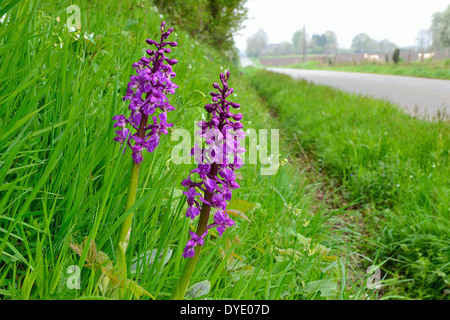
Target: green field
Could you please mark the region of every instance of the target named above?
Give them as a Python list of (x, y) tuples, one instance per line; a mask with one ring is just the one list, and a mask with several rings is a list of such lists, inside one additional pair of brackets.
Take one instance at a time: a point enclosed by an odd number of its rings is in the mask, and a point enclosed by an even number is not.
[[(235, 217), (236, 227), (229, 228), (220, 238), (215, 230), (208, 235), (190, 284), (207, 283), (209, 287), (199, 295), (187, 294), (186, 299), (300, 300), (445, 298), (443, 291), (450, 282), (449, 250), (449, 122), (426, 122), (410, 118), (389, 104), (295, 81), (283, 76), (240, 69), (212, 48), (198, 42), (177, 26), (171, 40), (179, 42), (169, 56), (180, 61), (174, 67), (177, 92), (169, 98), (176, 110), (169, 113), (167, 121), (174, 124), (153, 153), (145, 153), (141, 166), (136, 202), (129, 211), (124, 211), (132, 161), (129, 148), (123, 155), (121, 146), (114, 141), (113, 116), (128, 112), (127, 103), (122, 101), (133, 67), (149, 47), (144, 40), (158, 37), (161, 22), (167, 19), (153, 7), (130, 0), (115, 2), (100, 1), (95, 5), (80, 1), (82, 29), (70, 33), (66, 24), (68, 2), (14, 1), (0, 10), (0, 16), (8, 15), (0, 27), (0, 298), (9, 300), (84, 299), (108, 299), (116, 297), (101, 289), (106, 276), (114, 284), (115, 279), (90, 263), (106, 256), (116, 264), (115, 247), (122, 221), (134, 210), (133, 225), (126, 254), (127, 278), (151, 295), (139, 295), (136, 287), (123, 298), (168, 300), (186, 262), (182, 255), (189, 233), (197, 225), (185, 216), (187, 205), (182, 182), (196, 164), (174, 164), (172, 152), (179, 141), (170, 137), (174, 129), (185, 129), (194, 134), (194, 122), (206, 119), (205, 104), (211, 103), (210, 94), (222, 71), (231, 70), (230, 86), (235, 88), (231, 100), (240, 104), (244, 129), (280, 129), (280, 166), (276, 175), (260, 175), (264, 164), (245, 164), (238, 172), (239, 189), (234, 190), (230, 207), (245, 213)], [(381, 290), (371, 288), (366, 284), (372, 273), (366, 270), (372, 265), (381, 267)], [(76, 266), (81, 270), (79, 288), (68, 285)], [(96, 245), (96, 252), (87, 246), (78, 253), (72, 248), (87, 239)]]
[(443, 79), (450, 79), (450, 59), (442, 60), (427, 59), (423, 63), (419, 61), (414, 61), (409, 64), (403, 61), (396, 65), (392, 61), (388, 64), (383, 63), (365, 62), (358, 64), (340, 64), (332, 65), (324, 64), (318, 61), (312, 61), (289, 66), (286, 67), (305, 69), (313, 69), (337, 71), (356, 72), (371, 73), (393, 75)]

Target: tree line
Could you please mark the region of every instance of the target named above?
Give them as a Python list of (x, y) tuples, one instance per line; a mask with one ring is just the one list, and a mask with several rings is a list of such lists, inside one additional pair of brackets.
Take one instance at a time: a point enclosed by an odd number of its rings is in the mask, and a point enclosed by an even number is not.
[[(310, 37), (304, 28), (294, 32), (291, 43), (287, 41), (281, 43), (273, 44), (269, 44), (269, 40), (267, 35), (262, 28), (255, 34), (251, 36), (247, 39), (246, 55), (252, 57), (258, 57), (262, 55), (279, 55), (302, 54), (335, 54), (339, 49), (336, 33), (332, 31), (327, 31), (322, 34), (314, 34)], [(435, 51), (436, 50), (450, 47), (450, 4), (445, 11), (433, 13), (432, 23), (429, 29), (420, 29), (416, 38), (416, 44), (418, 49)], [(366, 33), (359, 33), (353, 37), (349, 51), (356, 53), (391, 53), (399, 47), (388, 39), (378, 40), (372, 38)]]
[(254, 35), (250, 36), (247, 40), (247, 48), (246, 50), (247, 56), (256, 57), (260, 56), (261, 54), (268, 55), (283, 55), (309, 53), (333, 53), (338, 49), (337, 36), (333, 31), (327, 31), (322, 34), (313, 34), (311, 38), (304, 30), (299, 30), (294, 33), (292, 38), (292, 42), (284, 42), (276, 44), (269, 44), (266, 32), (262, 28)]

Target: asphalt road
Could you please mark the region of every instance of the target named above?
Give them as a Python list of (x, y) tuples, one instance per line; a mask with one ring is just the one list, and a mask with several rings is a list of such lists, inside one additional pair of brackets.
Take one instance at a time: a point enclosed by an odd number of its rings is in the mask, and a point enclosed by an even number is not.
[(254, 66), (254, 64), (251, 60), (250, 58), (246, 57), (240, 57), (241, 66), (244, 67), (250, 66)]
[(401, 76), (360, 73), (317, 70), (291, 69), (279, 68), (266, 68), (271, 71), (287, 74), (297, 79), (302, 78), (317, 84), (328, 85), (346, 91), (353, 93), (371, 96), (380, 99), (386, 99), (400, 106), (409, 114), (421, 117), (433, 117), (440, 111), (441, 115), (445, 111), (445, 117), (450, 119), (450, 80), (432, 79)]

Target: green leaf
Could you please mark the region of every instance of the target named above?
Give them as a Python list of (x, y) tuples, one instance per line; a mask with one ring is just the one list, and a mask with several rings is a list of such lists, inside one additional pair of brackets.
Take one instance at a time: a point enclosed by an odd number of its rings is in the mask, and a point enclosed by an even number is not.
[(227, 205), (227, 209), (230, 210), (235, 210), (239, 211), (244, 214), (254, 208), (256, 205), (247, 201), (238, 199), (239, 200), (233, 200)]
[(321, 280), (309, 282), (305, 284), (303, 291), (307, 293), (315, 293), (320, 291), (321, 292), (320, 296), (325, 297), (327, 297), (333, 294), (334, 290), (336, 290), (337, 286), (338, 285), (334, 282), (330, 280), (324, 279), (326, 280)]
[(139, 299), (142, 295), (146, 295), (154, 300), (154, 296), (150, 294), (150, 293), (140, 286), (134, 281), (129, 279), (121, 280), (119, 276), (120, 271), (114, 269), (109, 267), (101, 267), (101, 270), (103, 274), (104, 275), (110, 279), (113, 286), (116, 287), (121, 288), (125, 288), (131, 291), (135, 296), (135, 297)]
[[(132, 263), (130, 267), (131, 271), (131, 274), (136, 274), (137, 272), (137, 266), (139, 263), (139, 273), (143, 273), (144, 269), (144, 265), (146, 264), (149, 266), (152, 264), (155, 258), (158, 249), (153, 249), (143, 253), (138, 257), (133, 258)], [(172, 249), (169, 249), (162, 262), (162, 268), (167, 264), (170, 259), (172, 255), (173, 251)], [(160, 262), (163, 257), (163, 252), (159, 255), (158, 259), (158, 263)]]
[(238, 210), (232, 209), (227, 209), (229, 210), (225, 210), (227, 214), (234, 216), (239, 217), (251, 223), (251, 221), (245, 214)]
[(185, 296), (191, 299), (195, 299), (205, 295), (209, 294), (211, 286), (211, 284), (209, 280), (205, 280), (191, 286), (187, 291)]
[(0, 10), (0, 17), (1, 17), (7, 12), (11, 9), (18, 3), (19, 3), (20, 0), (14, 0), (10, 2), (5, 6), (1, 9)]
[[(86, 259), (86, 263), (84, 266), (90, 269), (96, 270), (105, 265), (112, 265), (112, 261), (109, 258), (107, 254), (101, 251), (97, 251), (96, 245), (94, 240), (92, 240), (89, 247)], [(72, 248), (77, 254), (81, 256), (86, 245), (88, 237), (86, 237), (81, 244), (69, 244), (70, 248)]]

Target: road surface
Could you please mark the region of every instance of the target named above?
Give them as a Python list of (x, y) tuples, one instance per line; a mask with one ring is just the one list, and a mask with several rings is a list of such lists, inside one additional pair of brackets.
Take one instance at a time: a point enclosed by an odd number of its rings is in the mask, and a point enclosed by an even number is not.
[(353, 93), (371, 96), (380, 99), (386, 99), (398, 105), (410, 114), (421, 117), (431, 117), (444, 112), (446, 118), (450, 118), (450, 80), (432, 79), (400, 76), (361, 73), (318, 70), (291, 69), (282, 68), (266, 68), (271, 71), (287, 74), (297, 79), (302, 78), (315, 83), (330, 86)]
[(254, 66), (254, 64), (251, 60), (250, 58), (246, 57), (240, 57), (241, 66), (244, 67), (250, 66)]

